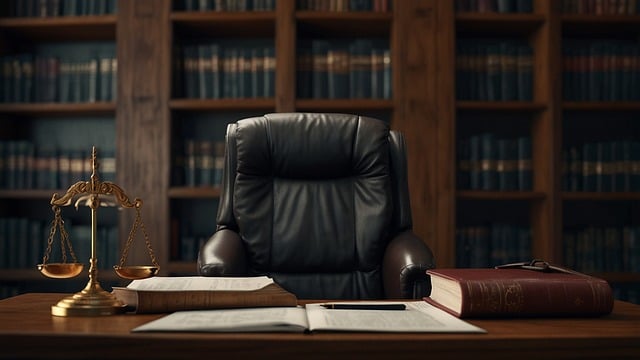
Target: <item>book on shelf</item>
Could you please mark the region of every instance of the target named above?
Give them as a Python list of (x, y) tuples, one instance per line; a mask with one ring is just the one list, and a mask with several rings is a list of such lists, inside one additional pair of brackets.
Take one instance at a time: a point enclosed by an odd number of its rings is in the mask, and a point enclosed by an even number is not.
[(533, 261), (502, 266), (494, 268), (449, 268), (426, 270), (432, 282), (432, 291), (429, 297), (425, 297), (425, 301), (460, 318), (498, 317), (558, 317), (599, 316), (609, 314), (613, 307), (613, 297), (611, 288), (605, 280), (539, 262)]
[(165, 313), (177, 311), (230, 308), (268, 307), (276, 307), (297, 306), (297, 297), (281, 287), (270, 278), (264, 276), (256, 277), (215, 277), (185, 276), (183, 277), (156, 277), (133, 281), (125, 287), (113, 287), (113, 294), (133, 311), (137, 313)]
[[(322, 306), (338, 303), (312, 303), (297, 307), (235, 309), (215, 310), (185, 311), (176, 312), (142, 325), (132, 330), (134, 332), (178, 332), (182, 331), (195, 332), (302, 332), (325, 331), (389, 332), (460, 333), (484, 333), (484, 330), (452, 316), (422, 301), (402, 302), (405, 306), (404, 310), (374, 310), (362, 308), (362, 306), (374, 307), (385, 303), (375, 302), (344, 302), (339, 304), (347, 305), (351, 309), (332, 309)], [(354, 309), (354, 305), (361, 308)]]

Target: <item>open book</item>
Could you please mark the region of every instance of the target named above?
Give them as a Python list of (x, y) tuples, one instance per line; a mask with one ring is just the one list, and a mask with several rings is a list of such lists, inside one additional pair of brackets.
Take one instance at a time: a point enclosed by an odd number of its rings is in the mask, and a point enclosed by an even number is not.
[(270, 278), (264, 276), (256, 277), (215, 277), (188, 276), (184, 277), (156, 277), (139, 280), (134, 280), (126, 287), (113, 287), (113, 294), (131, 310), (137, 313), (165, 313), (184, 310), (261, 307), (274, 307), (285, 306), (294, 307), (298, 304), (295, 295), (283, 289)]
[[(171, 314), (132, 329), (133, 332), (299, 332), (322, 331), (387, 332), (451, 332), (484, 333), (484, 330), (457, 318), (422, 301), (403, 302), (406, 306), (406, 310), (371, 310), (359, 309), (355, 310), (329, 309), (318, 303), (308, 304), (304, 307), (292, 307), (183, 311)], [(363, 304), (362, 302), (340, 304)]]

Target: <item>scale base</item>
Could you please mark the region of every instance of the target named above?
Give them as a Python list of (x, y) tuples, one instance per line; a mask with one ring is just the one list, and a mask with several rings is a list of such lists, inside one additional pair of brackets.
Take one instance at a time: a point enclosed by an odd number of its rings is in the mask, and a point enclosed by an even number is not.
[(99, 284), (90, 281), (85, 288), (81, 291), (63, 299), (51, 307), (51, 311), (52, 315), (65, 317), (70, 316), (106, 316), (110, 315), (121, 314), (125, 312), (126, 305), (119, 301), (115, 296), (101, 288)]

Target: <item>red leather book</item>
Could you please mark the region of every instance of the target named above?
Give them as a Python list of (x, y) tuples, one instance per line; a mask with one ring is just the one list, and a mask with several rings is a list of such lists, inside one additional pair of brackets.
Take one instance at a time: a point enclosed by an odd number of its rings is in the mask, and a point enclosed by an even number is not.
[(598, 316), (609, 314), (613, 307), (613, 297), (611, 288), (605, 280), (575, 272), (561, 272), (550, 270), (544, 271), (519, 268), (488, 268), (483, 269), (465, 268), (428, 270), (426, 274), (431, 275), (432, 291), (429, 297), (423, 298), (427, 302), (460, 318), (483, 317), (559, 317)]

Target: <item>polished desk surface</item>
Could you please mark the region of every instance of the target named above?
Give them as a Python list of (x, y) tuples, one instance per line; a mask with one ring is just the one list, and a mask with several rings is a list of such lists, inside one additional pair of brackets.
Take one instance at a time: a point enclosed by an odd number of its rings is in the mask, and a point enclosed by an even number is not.
[(13, 359), (53, 358), (78, 359), (184, 359), (191, 358), (214, 359), (282, 359), (289, 358), (304, 359), (329, 358), (333, 360), (341, 358), (356, 359), (399, 359), (403, 358), (438, 359), (472, 358), (477, 359), (586, 359), (590, 358), (611, 359), (625, 358), (640, 359), (640, 306), (616, 301), (612, 315), (598, 318), (524, 319), (468, 320), (472, 323), (487, 330), (487, 334), (350, 333), (324, 333), (302, 334), (278, 333), (129, 333), (132, 328), (162, 316), (158, 314), (148, 315), (129, 314), (101, 317), (57, 317), (50, 314), (50, 307), (66, 294), (29, 293), (0, 301), (0, 358)]

